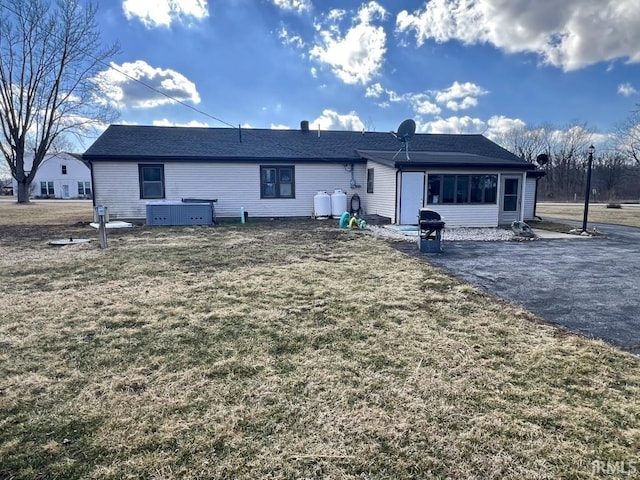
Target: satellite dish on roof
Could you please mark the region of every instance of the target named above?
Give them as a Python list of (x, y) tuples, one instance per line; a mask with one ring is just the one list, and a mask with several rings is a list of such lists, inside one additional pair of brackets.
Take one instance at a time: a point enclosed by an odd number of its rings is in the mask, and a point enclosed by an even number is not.
[(416, 125), (415, 121), (411, 119), (407, 119), (402, 122), (398, 128), (397, 133), (395, 134), (398, 139), (403, 143), (409, 141), (414, 134), (416, 129)]
[(544, 154), (539, 154), (536, 158), (536, 163), (538, 163), (538, 165), (543, 166), (547, 164), (549, 160), (548, 155), (543, 153)]
[[(411, 119), (407, 119), (402, 122), (399, 126), (396, 132), (391, 132), (394, 136), (396, 138), (402, 143), (405, 150), (407, 160), (409, 160), (408, 147), (409, 142), (412, 137), (415, 133), (416, 127), (415, 121)], [(393, 159), (395, 159), (398, 154), (402, 149), (402, 148), (394, 155)]]

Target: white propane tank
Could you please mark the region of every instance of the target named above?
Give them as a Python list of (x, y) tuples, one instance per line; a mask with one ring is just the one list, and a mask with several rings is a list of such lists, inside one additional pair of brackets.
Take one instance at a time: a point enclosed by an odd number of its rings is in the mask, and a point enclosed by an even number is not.
[(340, 217), (347, 209), (347, 194), (340, 189), (336, 189), (332, 195), (331, 193), (331, 211), (333, 217)]
[(314, 197), (314, 218), (323, 217), (327, 217), (331, 216), (331, 198), (329, 194), (325, 191), (319, 191)]

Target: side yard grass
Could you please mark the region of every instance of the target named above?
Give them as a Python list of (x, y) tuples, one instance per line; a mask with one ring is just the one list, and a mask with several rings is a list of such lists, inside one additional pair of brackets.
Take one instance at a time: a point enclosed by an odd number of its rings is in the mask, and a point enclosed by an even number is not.
[[(100, 251), (96, 243), (52, 249), (45, 243), (53, 236), (96, 236), (81, 220), (90, 220), (91, 207), (37, 223), (7, 224), (7, 205), (0, 206), (0, 478), (189, 479), (218, 478), (413, 478), (494, 479), (601, 478), (593, 462), (639, 462), (640, 373), (637, 359), (608, 345), (571, 335), (544, 324), (525, 310), (493, 299), (418, 259), (400, 253), (387, 240), (363, 232), (338, 230), (332, 222), (255, 222), (217, 227), (147, 228), (109, 232), (109, 249)], [(13, 205), (14, 213), (33, 209)]]
[[(589, 207), (588, 217), (589, 223), (605, 223), (640, 227), (640, 205), (634, 204), (622, 204), (620, 208), (607, 208), (606, 204), (590, 204)], [(565, 204), (559, 203), (538, 203), (536, 209), (537, 215), (541, 216), (544, 220), (565, 219), (582, 222), (584, 211), (584, 204), (569, 203)]]

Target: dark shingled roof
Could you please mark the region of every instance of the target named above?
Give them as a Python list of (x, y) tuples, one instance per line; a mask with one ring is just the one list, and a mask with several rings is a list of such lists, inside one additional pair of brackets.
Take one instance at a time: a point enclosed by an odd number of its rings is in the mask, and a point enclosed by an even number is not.
[[(387, 162), (403, 145), (388, 132), (318, 131), (255, 129), (172, 127), (111, 125), (84, 154), (83, 158), (90, 161), (276, 161), (294, 161), (364, 162), (364, 154), (382, 157), (381, 162)], [(411, 140), (410, 145), (411, 165), (415, 164), (413, 158), (423, 158), (428, 165), (426, 151), (443, 161), (449, 159), (446, 154), (457, 153), (473, 154), (476, 164), (492, 161), (501, 166), (511, 165), (525, 169), (534, 167), (481, 135), (435, 134), (415, 134)], [(399, 166), (407, 164), (404, 152), (399, 153), (395, 163)], [(458, 156), (451, 156), (448, 165), (459, 164)]]

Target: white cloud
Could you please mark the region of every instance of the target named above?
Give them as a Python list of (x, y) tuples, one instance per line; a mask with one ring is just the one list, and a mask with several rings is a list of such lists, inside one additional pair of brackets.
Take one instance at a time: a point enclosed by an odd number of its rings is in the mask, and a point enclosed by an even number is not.
[(511, 0), (430, 0), (422, 9), (413, 12), (401, 11), (396, 17), (396, 31), (415, 33), (417, 45), (421, 45), (429, 39), (439, 43), (456, 40), (466, 44), (478, 44), (487, 43), (507, 52), (530, 52), (538, 54), (544, 63), (560, 67), (567, 71), (574, 70), (602, 61), (611, 61), (622, 57), (633, 63), (640, 62), (640, 5), (637, 0), (573, 0), (551, 1)]
[(287, 125), (281, 124), (271, 124), (270, 128), (276, 130), (288, 130), (291, 128)]
[(482, 134), (487, 128), (487, 124), (480, 119), (467, 116), (461, 117), (453, 116), (445, 119), (441, 118), (429, 122), (419, 123), (417, 130), (423, 133), (433, 133), (456, 134), (468, 133), (475, 134)]
[(278, 33), (278, 37), (279, 37), (283, 45), (288, 46), (293, 46), (297, 48), (303, 48), (305, 45), (305, 43), (300, 35), (295, 34), (291, 34), (285, 27), (282, 27)]
[(169, 27), (173, 21), (189, 21), (190, 19), (199, 20), (206, 18), (209, 14), (207, 6), (207, 0), (123, 0), (122, 6), (125, 15), (128, 19), (137, 18), (148, 28), (164, 26)]
[(389, 95), (389, 101), (392, 102), (402, 102), (407, 101), (407, 100), (411, 94), (399, 94), (396, 92), (392, 90), (389, 89), (384, 91)]
[(577, 125), (572, 125), (565, 129), (558, 129), (550, 131), (550, 137), (553, 141), (560, 142), (566, 142), (576, 138), (584, 138), (588, 137), (589, 142), (593, 134), (581, 124), (575, 124)]
[(519, 119), (515, 119), (507, 117), (501, 115), (499, 116), (493, 116), (489, 119), (488, 124), (490, 128), (494, 131), (499, 131), (504, 132), (512, 130), (518, 128), (525, 128), (526, 124), (523, 120)]
[(627, 97), (630, 96), (638, 94), (638, 91), (629, 83), (625, 83), (620, 85), (619, 84), (617, 92), (622, 95)]
[(377, 18), (383, 19), (386, 17), (387, 11), (381, 5), (374, 1), (371, 1), (367, 4), (363, 4), (358, 12), (358, 16), (360, 20), (363, 24), (369, 24)]
[(354, 111), (347, 114), (342, 115), (330, 109), (324, 109), (321, 116), (310, 122), (310, 129), (317, 129), (319, 125), (321, 130), (339, 130), (360, 131), (366, 127)]
[(436, 104), (432, 102), (427, 94), (409, 94), (407, 98), (411, 104), (415, 113), (423, 115), (435, 115), (440, 114), (441, 110)]
[[(437, 115), (441, 112), (441, 108), (432, 101), (432, 96), (428, 93), (409, 93), (399, 94), (392, 90), (388, 89), (384, 91), (388, 96), (388, 101), (394, 103), (405, 103), (411, 106), (414, 112), (421, 115)], [(380, 106), (384, 108), (389, 107), (388, 102), (383, 102), (378, 104)]]
[[(166, 104), (173, 103), (177, 100), (196, 104), (200, 103), (200, 98), (194, 83), (178, 72), (168, 69), (154, 68), (141, 59), (135, 62), (119, 65), (111, 63), (112, 68), (102, 72), (97, 76), (96, 80), (110, 100), (120, 106), (126, 106), (136, 108), (151, 108)], [(144, 85), (152, 87), (155, 91)]]
[[(488, 91), (473, 83), (469, 82), (462, 83), (455, 81), (450, 87), (440, 90), (435, 90), (419, 93), (410, 92), (401, 94), (389, 89), (382, 89), (379, 83), (374, 84), (368, 87), (365, 96), (379, 98), (383, 92), (387, 94), (389, 102), (397, 103), (401, 102), (406, 103), (411, 106), (414, 112), (419, 115), (439, 115), (444, 107), (453, 111), (464, 110), (477, 106), (478, 102), (477, 97), (489, 93)], [(388, 106), (388, 102), (384, 102), (377, 104), (380, 106)]]
[[(342, 9), (331, 9), (327, 14), (327, 21), (336, 23), (343, 19), (347, 12), (346, 10)], [(316, 27), (319, 31), (321, 29), (320, 25), (316, 25)]]
[(380, 96), (384, 91), (384, 90), (380, 83), (376, 83), (367, 87), (365, 94), (366, 97), (370, 97), (379, 98)]
[(485, 134), (488, 138), (493, 139), (498, 138), (507, 133), (516, 129), (524, 129), (526, 126), (525, 122), (520, 119), (515, 119), (502, 116), (492, 116), (487, 122), (486, 130)]
[(446, 103), (446, 108), (450, 110), (455, 111), (462, 110), (477, 106), (478, 102), (477, 98), (470, 97), (466, 97), (460, 102), (451, 100)]
[(611, 143), (614, 138), (613, 134), (593, 133), (591, 135), (591, 143), (596, 147), (602, 147), (606, 148)]
[(311, 10), (311, 4), (310, 0), (272, 0), (273, 4), (283, 10), (287, 11), (291, 11), (299, 14)]
[(462, 110), (477, 106), (478, 102), (477, 97), (484, 95), (490, 92), (475, 84), (470, 82), (460, 83), (455, 81), (450, 87), (439, 91), (432, 92), (437, 103), (441, 104), (445, 104), (448, 109), (455, 111)]
[(208, 128), (210, 124), (193, 120), (185, 123), (183, 122), (173, 122), (167, 119), (168, 118), (164, 118), (160, 120), (154, 120), (153, 123), (154, 126), (170, 126), (189, 127), (193, 127)]
[(323, 64), (330, 66), (334, 74), (346, 84), (367, 84), (374, 77), (379, 74), (386, 51), (386, 34), (382, 26), (376, 26), (372, 23), (377, 19), (383, 20), (387, 13), (383, 7), (374, 1), (362, 5), (352, 25), (343, 36), (337, 23), (345, 17), (344, 10), (332, 10), (325, 18), (326, 24), (315, 24), (320, 36), (320, 43), (312, 47), (309, 53), (311, 58)]

